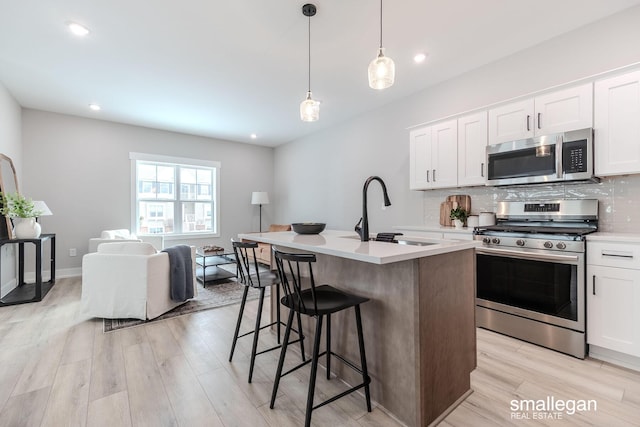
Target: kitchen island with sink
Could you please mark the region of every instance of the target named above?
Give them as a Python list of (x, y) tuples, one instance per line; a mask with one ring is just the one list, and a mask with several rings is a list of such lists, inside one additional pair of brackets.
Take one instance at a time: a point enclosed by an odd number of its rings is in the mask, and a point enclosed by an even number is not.
[[(314, 273), (317, 284), (326, 283), (369, 299), (361, 308), (372, 399), (391, 415), (408, 426), (428, 426), (438, 422), (470, 393), (470, 374), (476, 365), (475, 304), (475, 242), (428, 239), (405, 240), (400, 244), (377, 241), (362, 242), (355, 232), (329, 230), (317, 235), (301, 235), (291, 232), (241, 234), (238, 238), (273, 244), (283, 251), (316, 253), (317, 257)], [(350, 360), (359, 360), (355, 321), (352, 311), (337, 313), (332, 319), (332, 348)], [(361, 381), (353, 371), (336, 363), (331, 371), (348, 383), (355, 384)], [(306, 336), (312, 336), (312, 324), (305, 324)], [(272, 300), (272, 314), (277, 302)]]

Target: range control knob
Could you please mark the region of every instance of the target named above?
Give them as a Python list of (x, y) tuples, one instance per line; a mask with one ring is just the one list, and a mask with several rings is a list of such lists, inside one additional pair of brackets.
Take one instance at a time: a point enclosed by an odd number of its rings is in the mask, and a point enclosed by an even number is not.
[(521, 239), (518, 239), (516, 242), (517, 245), (519, 246), (523, 246), (525, 245), (525, 241)]
[(544, 242), (543, 246), (548, 249), (554, 248), (553, 247), (553, 243), (549, 241), (545, 241), (547, 242)]
[(487, 244), (491, 243), (491, 239), (488, 237), (484, 237), (482, 240), (483, 243)]
[(566, 249), (566, 244), (564, 242), (560, 242), (556, 244), (556, 248), (561, 249), (561, 250)]
[(495, 237), (492, 239), (492, 243), (497, 244), (501, 243), (500, 242), (500, 239)]

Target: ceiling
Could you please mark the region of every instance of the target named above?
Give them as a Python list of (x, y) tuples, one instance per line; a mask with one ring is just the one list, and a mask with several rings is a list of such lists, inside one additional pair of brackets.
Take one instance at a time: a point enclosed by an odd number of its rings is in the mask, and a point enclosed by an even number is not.
[[(277, 0), (107, 0), (0, 0), (0, 81), (23, 107), (150, 127), (228, 140), (275, 146), (334, 125), (448, 79), (637, 4), (640, 0), (432, 0), (387, 0), (384, 4), (384, 48), (396, 64), (396, 84), (381, 92), (367, 87), (367, 64), (376, 56), (379, 39), (379, 2), (375, 0), (316, 0), (317, 14), (311, 20), (311, 88), (314, 98), (321, 101), (320, 120), (311, 124), (300, 121), (298, 108), (307, 91), (307, 19), (300, 10), (305, 1)], [(73, 20), (92, 30), (84, 39), (73, 36), (65, 26)], [(420, 51), (429, 55), (423, 64), (414, 63), (412, 57)], [(90, 103), (98, 103), (103, 109), (97, 112), (87, 109)]]

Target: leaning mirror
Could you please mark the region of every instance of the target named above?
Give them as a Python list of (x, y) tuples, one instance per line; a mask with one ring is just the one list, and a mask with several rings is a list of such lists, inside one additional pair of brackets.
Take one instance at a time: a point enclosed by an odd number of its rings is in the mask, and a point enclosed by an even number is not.
[[(0, 154), (0, 192), (4, 194), (18, 193), (18, 185), (16, 173), (12, 160), (7, 156)], [(10, 218), (4, 217), (0, 222), (0, 239), (9, 239), (13, 238), (12, 224)], [(2, 202), (0, 198), (0, 207)]]

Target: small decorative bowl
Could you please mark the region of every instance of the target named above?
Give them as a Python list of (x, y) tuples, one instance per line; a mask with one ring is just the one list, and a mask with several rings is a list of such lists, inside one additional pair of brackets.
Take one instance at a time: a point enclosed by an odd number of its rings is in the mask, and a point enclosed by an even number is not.
[(313, 223), (310, 222), (306, 223), (293, 223), (291, 224), (293, 231), (299, 234), (319, 234), (325, 229), (326, 225), (325, 223)]

